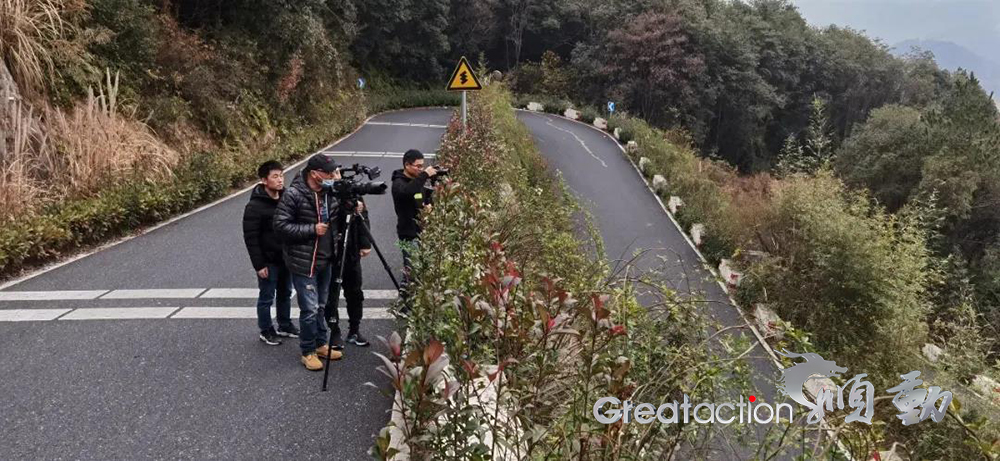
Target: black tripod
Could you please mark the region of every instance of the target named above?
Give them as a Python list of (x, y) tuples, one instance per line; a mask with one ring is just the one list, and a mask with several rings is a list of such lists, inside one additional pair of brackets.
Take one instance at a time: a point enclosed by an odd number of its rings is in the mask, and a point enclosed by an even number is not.
[[(378, 246), (368, 225), (357, 212), (357, 199), (352, 199), (343, 203), (350, 206), (346, 209), (351, 210), (345, 217), (345, 228), (342, 240), (338, 242), (339, 254), (336, 269), (336, 273), (328, 296), (332, 297), (332, 308), (326, 309), (324, 315), (330, 331), (330, 335), (327, 344), (330, 348), (332, 344), (335, 325), (339, 316), (339, 300), (342, 287), (346, 258), (347, 245), (352, 232), (364, 232), (368, 238), (397, 291), (399, 291), (400, 287), (389, 265)], [(328, 377), (331, 358), (328, 352), (324, 374), (322, 392), (327, 390)], [(360, 222), (359, 230), (354, 228)]]

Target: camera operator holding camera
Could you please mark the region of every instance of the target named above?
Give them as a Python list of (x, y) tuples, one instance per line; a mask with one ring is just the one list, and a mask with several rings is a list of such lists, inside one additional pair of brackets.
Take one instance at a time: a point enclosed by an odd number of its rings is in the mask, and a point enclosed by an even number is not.
[[(403, 288), (401, 295), (405, 303), (409, 294), (407, 288), (411, 280), (411, 264), (412, 252), (418, 245), (418, 240), (421, 229), (417, 219), (419, 211), (431, 206), (431, 189), (426, 188), (427, 181), (438, 175), (439, 171), (432, 166), (424, 167), (424, 156), (419, 150), (411, 149), (404, 153), (403, 160), (403, 168), (393, 172), (392, 179), (392, 193), (394, 206), (397, 217), (397, 235), (400, 241), (404, 260)], [(408, 310), (408, 304), (403, 311)]]
[(332, 238), (336, 232), (335, 222), (331, 225), (332, 218), (338, 207), (337, 200), (325, 192), (340, 176), (339, 167), (334, 160), (321, 153), (310, 158), (301, 174), (297, 175), (279, 201), (273, 219), (274, 230), (283, 243), (283, 258), (292, 276), (300, 311), (300, 345), (302, 356), (301, 361), (307, 370), (316, 371), (323, 369), (323, 363), (317, 358), (341, 359), (342, 353), (331, 349), (326, 343), (329, 332), (324, 319), (324, 308), (326, 304), (331, 280), (334, 247)]
[[(344, 266), (342, 284), (348, 315), (349, 328), (347, 338), (348, 342), (360, 347), (368, 346), (369, 342), (359, 331), (360, 323), (362, 319), (364, 295), (362, 287), (362, 269), (361, 264), (362, 258), (369, 256), (372, 250), (372, 243), (367, 232), (355, 232), (349, 234), (345, 243)], [(347, 229), (346, 216), (346, 211), (351, 210), (355, 213), (355, 217), (361, 219), (370, 229), (370, 222), (367, 208), (362, 198), (342, 201), (337, 218), (337, 227), (343, 231)], [(336, 350), (341, 350), (345, 347), (339, 325), (339, 311), (331, 295), (328, 299), (326, 308), (333, 320), (331, 323), (332, 333), (331, 347)], [(343, 238), (342, 234), (337, 237), (338, 242)]]

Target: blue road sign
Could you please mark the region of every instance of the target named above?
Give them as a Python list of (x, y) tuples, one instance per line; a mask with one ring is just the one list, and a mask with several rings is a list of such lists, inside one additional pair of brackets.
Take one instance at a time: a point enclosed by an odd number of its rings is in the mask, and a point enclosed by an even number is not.
[(359, 88), (363, 89), (365, 86), (366, 81), (362, 78), (358, 78), (358, 84)]
[(613, 113), (615, 110), (615, 102), (611, 101), (609, 101), (607, 105), (609, 113)]

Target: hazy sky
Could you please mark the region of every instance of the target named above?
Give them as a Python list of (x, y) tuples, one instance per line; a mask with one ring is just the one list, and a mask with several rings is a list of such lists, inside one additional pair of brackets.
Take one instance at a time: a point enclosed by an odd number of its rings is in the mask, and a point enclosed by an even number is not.
[(813, 25), (824, 26), (832, 23), (866, 31), (873, 38), (880, 38), (889, 46), (908, 39), (941, 40), (954, 42), (995, 61), (1000, 61), (1000, 0), (793, 0), (805, 18)]

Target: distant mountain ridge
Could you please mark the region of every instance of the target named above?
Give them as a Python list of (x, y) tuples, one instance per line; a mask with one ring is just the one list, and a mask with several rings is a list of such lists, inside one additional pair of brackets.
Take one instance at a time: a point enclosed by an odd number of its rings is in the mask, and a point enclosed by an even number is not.
[(942, 68), (953, 70), (960, 68), (974, 72), (984, 88), (991, 92), (1000, 89), (1000, 63), (980, 55), (967, 48), (953, 42), (938, 40), (925, 40), (911, 39), (895, 44), (892, 51), (896, 56), (901, 56), (910, 52), (913, 47), (932, 52), (938, 65)]

